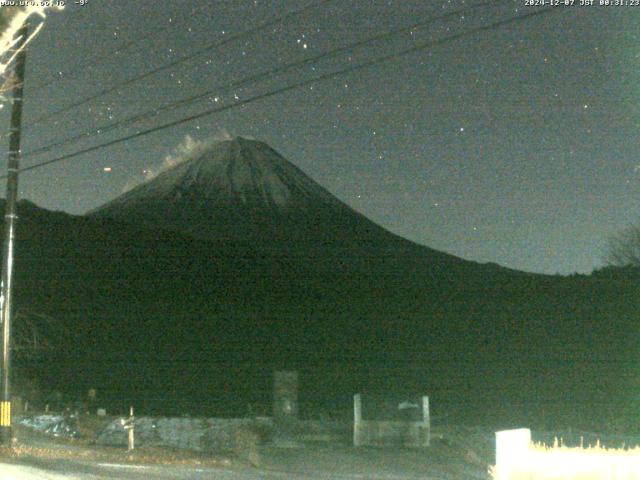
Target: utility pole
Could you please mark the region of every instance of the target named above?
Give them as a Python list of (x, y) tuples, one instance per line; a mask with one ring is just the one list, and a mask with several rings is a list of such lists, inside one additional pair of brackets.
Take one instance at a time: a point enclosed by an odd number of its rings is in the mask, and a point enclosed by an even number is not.
[(2, 393), (0, 404), (0, 445), (10, 446), (12, 440), (10, 376), (11, 372), (11, 332), (12, 310), (12, 289), (15, 233), (15, 225), (17, 217), (17, 206), (19, 162), (21, 154), (20, 143), (26, 49), (24, 48), (28, 33), (27, 23), (18, 31), (19, 39), (15, 46), (19, 52), (15, 60), (12, 82), (12, 110), (11, 115), (5, 214), (4, 219), (4, 236), (2, 274), (2, 282), (0, 286), (0, 319), (2, 327), (2, 361), (1, 365)]

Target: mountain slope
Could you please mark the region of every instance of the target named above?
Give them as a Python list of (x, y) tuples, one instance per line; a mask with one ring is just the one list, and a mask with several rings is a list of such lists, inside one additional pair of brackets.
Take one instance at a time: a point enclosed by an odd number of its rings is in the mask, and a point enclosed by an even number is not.
[(453, 256), (414, 244), (383, 229), (336, 198), (264, 143), (237, 137), (232, 140), (219, 142), (199, 151), (188, 159), (88, 214), (93, 219), (112, 219), (153, 228), (164, 228), (206, 239), (219, 239), (277, 254), (284, 252), (309, 257), (317, 257), (331, 250), (335, 255), (428, 257), (434, 267), (462, 265), (463, 261)]
[(48, 385), (75, 394), (95, 386), (109, 405), (134, 405), (153, 413), (243, 414), (247, 401), (269, 405), (271, 373), (276, 368), (301, 369), (301, 398), (306, 404), (350, 411), (353, 392), (389, 393), (410, 390), (431, 394), (437, 413), (478, 423), (491, 418), (532, 424), (532, 413), (563, 420), (580, 415), (601, 419), (600, 405), (629, 403), (639, 336), (627, 334), (638, 327), (638, 282), (616, 277), (555, 277), (529, 274), (470, 262), (410, 242), (390, 233), (343, 204), (262, 143), (240, 139), (217, 144), (82, 218), (48, 211), (20, 203), (15, 284), (17, 306), (56, 319), (75, 339), (55, 354), (31, 365), (31, 372)]
[(543, 418), (586, 426), (583, 420), (603, 421), (601, 406), (605, 400), (613, 411), (628, 403), (634, 390), (635, 354), (640, 348), (637, 335), (628, 335), (637, 328), (638, 283), (625, 278), (576, 277), (570, 278), (487, 272), (477, 265), (475, 277), (464, 270), (429, 271), (430, 262), (382, 257), (347, 257), (319, 263), (293, 255), (269, 255), (220, 240), (205, 240), (171, 231), (144, 228), (112, 220), (75, 217), (20, 204), (16, 269), (16, 308), (49, 315), (75, 335), (72, 344), (30, 366), (30, 372), (47, 385), (75, 395), (96, 387), (110, 410), (135, 404), (143, 411), (168, 414), (243, 415), (247, 402), (269, 405), (271, 373), (275, 368), (295, 368), (301, 371), (301, 395), (304, 406), (348, 413), (354, 391), (388, 394), (409, 390), (429, 393), (438, 414), (475, 423), (494, 420), (533, 424)]

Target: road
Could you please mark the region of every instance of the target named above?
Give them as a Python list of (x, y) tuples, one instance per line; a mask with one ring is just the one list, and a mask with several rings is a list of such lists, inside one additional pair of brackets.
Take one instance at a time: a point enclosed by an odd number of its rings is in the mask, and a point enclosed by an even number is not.
[(99, 480), (116, 479), (139, 480), (148, 479), (153, 480), (212, 479), (229, 480), (233, 479), (246, 480), (262, 479), (267, 480), (289, 478), (297, 480), (310, 477), (292, 475), (288, 473), (270, 472), (262, 472), (255, 470), (245, 470), (217, 468), (201, 468), (178, 466), (153, 466), (103, 463), (91, 465), (79, 462), (62, 461), (50, 462), (46, 465), (6, 464), (0, 464), (0, 479), (5, 480), (72, 480), (76, 479)]
[[(226, 457), (215, 457), (181, 454), (174, 451), (150, 447), (138, 449), (131, 455), (118, 448), (100, 447), (54, 440), (40, 436), (24, 437), (12, 454), (0, 454), (0, 480), (124, 479), (175, 480), (199, 479), (242, 480), (425, 480), (489, 480), (488, 466), (492, 460), (492, 435), (478, 434), (465, 430), (454, 443), (435, 440), (433, 445), (427, 449), (356, 447), (343, 444), (315, 443), (305, 444), (295, 448), (281, 448), (271, 445), (259, 445), (257, 453), (258, 469)], [(483, 450), (490, 451), (487, 455), (475, 455), (475, 451), (487, 453)], [(488, 450), (481, 448), (484, 443), (491, 446)]]
[(318, 472), (306, 473), (298, 473), (287, 471), (229, 468), (203, 468), (180, 466), (152, 466), (108, 463), (90, 464), (65, 460), (52, 462), (22, 462), (18, 464), (0, 463), (0, 479), (5, 480), (73, 480), (77, 479), (96, 480), (118, 479), (135, 480), (202, 480), (206, 479), (225, 480), (280, 480), (284, 479), (299, 480), (404, 480), (424, 480), (442, 478), (407, 475), (400, 476), (385, 474), (377, 476), (358, 474), (322, 473)]

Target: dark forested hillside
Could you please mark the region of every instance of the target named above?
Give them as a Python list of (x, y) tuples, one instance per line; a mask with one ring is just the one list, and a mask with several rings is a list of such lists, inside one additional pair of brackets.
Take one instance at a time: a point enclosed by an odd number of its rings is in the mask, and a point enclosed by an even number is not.
[(637, 276), (598, 273), (590, 276), (557, 277), (534, 275), (458, 260), (437, 268), (421, 250), (392, 252), (323, 243), (310, 253), (291, 249), (283, 252), (254, 245), (191, 238), (172, 231), (141, 228), (105, 219), (93, 219), (46, 211), (21, 202), (17, 247), (16, 307), (49, 314), (69, 330), (69, 338), (55, 338), (60, 348), (34, 360), (21, 360), (24, 369), (46, 386), (77, 396), (90, 387), (97, 387), (104, 399), (115, 405), (134, 403), (151, 412), (206, 414), (242, 414), (249, 403), (268, 406), (270, 374), (274, 368), (298, 368), (302, 374), (302, 402), (310, 410), (349, 411), (351, 394), (358, 390), (376, 392), (422, 390), (432, 396), (434, 413), (473, 422), (565, 422), (569, 424), (599, 425), (608, 422), (629, 406), (638, 385), (638, 349)]

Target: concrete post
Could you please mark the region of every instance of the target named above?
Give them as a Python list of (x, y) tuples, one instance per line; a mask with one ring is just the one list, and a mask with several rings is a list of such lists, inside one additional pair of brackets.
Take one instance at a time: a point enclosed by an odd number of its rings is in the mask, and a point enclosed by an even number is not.
[(361, 394), (354, 394), (354, 420), (353, 441), (355, 447), (361, 446), (361, 429), (362, 415), (362, 411)]
[(297, 418), (298, 414), (298, 373), (294, 371), (276, 371), (274, 375), (274, 397), (273, 410), (274, 418)]
[(430, 446), (430, 417), (429, 396), (422, 396), (422, 412), (424, 427), (426, 430), (426, 446)]
[(128, 425), (128, 451), (134, 450), (135, 446), (135, 439), (134, 410), (131, 405), (129, 414)]
[(274, 425), (275, 429), (274, 436), (274, 441), (278, 446), (285, 447), (294, 447), (299, 445), (295, 438), (298, 416), (298, 372), (292, 371), (276, 371), (274, 375), (274, 390), (273, 405)]

